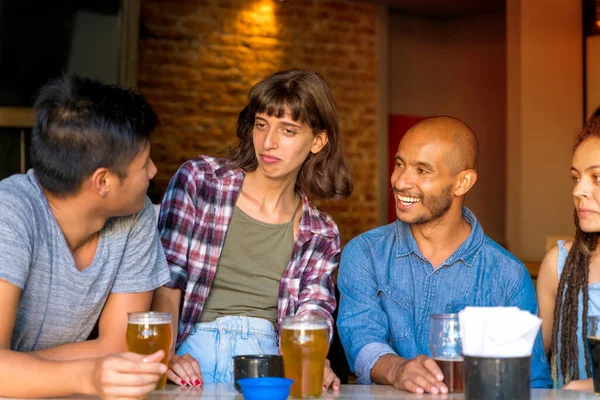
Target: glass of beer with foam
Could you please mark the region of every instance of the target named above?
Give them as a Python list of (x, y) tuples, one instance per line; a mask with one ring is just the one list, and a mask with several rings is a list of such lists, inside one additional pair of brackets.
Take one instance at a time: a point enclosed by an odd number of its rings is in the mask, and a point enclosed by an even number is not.
[(458, 314), (432, 314), (430, 318), (429, 345), (433, 359), (441, 370), (444, 376), (443, 383), (447, 386), (450, 393), (458, 392), (462, 393), (464, 390), (464, 360), (462, 354), (462, 345), (459, 326)]
[[(128, 327), (126, 333), (126, 342), (129, 351), (140, 354), (151, 354), (162, 349), (165, 355), (161, 362), (168, 366), (168, 356), (170, 347), (172, 342), (171, 319), (171, 313), (167, 312), (134, 312), (128, 314)], [(158, 382), (156, 389), (163, 389), (166, 385), (166, 372)]]
[(282, 331), (280, 341), (280, 347), (284, 362), (285, 377), (293, 380), (290, 395), (295, 398), (316, 398), (321, 396), (323, 383), (324, 365), (329, 346), (329, 328), (326, 318), (312, 313), (307, 313), (302, 315), (285, 317), (282, 322)]

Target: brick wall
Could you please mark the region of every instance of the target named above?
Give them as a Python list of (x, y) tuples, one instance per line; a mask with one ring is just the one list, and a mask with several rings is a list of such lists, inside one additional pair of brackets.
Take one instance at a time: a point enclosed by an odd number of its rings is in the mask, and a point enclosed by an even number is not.
[(315, 201), (318, 206), (334, 217), (340, 229), (344, 243), (358, 234), (377, 225), (377, 210), (379, 195), (377, 180), (377, 161), (386, 162), (377, 152), (377, 126), (376, 119), (377, 99), (376, 36), (377, 10), (375, 6), (343, 0), (142, 0), (138, 80), (139, 90), (157, 110), (162, 124), (153, 137), (153, 158), (159, 170), (155, 180), (159, 188), (164, 190), (170, 178), (183, 162), (200, 154), (223, 155), (225, 150), (236, 145), (235, 124), (238, 112), (245, 106), (249, 88), (263, 77), (279, 70), (291, 68), (309, 69), (321, 73), (332, 89), (341, 114), (342, 138), (355, 178), (355, 191), (348, 200), (340, 202)]

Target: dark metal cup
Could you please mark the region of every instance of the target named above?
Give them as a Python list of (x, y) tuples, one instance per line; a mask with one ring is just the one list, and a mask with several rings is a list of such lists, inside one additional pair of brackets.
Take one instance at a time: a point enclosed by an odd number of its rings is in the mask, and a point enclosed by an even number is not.
[(241, 389), (236, 381), (243, 378), (266, 377), (284, 377), (284, 365), (282, 356), (278, 355), (241, 355), (233, 357), (234, 367), (234, 384), (237, 391), (241, 393)]
[(596, 396), (600, 396), (600, 316), (588, 316), (588, 322), (587, 343), (590, 351), (592, 364), (592, 372), (594, 391)]
[(530, 400), (531, 396), (531, 379), (530, 364), (531, 356), (515, 358), (489, 358), (468, 356), (464, 356), (465, 367), (465, 385), (464, 392), (466, 400)]

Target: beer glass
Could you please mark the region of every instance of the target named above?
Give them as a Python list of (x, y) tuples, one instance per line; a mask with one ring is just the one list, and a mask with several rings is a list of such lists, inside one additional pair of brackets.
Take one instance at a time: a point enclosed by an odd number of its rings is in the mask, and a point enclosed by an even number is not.
[(587, 335), (589, 348), (592, 360), (592, 370), (594, 391), (596, 395), (600, 395), (600, 316), (588, 316), (588, 330)]
[(443, 382), (447, 386), (450, 393), (458, 392), (461, 393), (464, 389), (464, 362), (462, 354), (462, 348), (459, 325), (458, 314), (432, 314), (430, 319), (429, 344), (432, 356), (438, 366), (442, 371), (444, 378)]
[(289, 395), (295, 398), (316, 398), (321, 396), (323, 383), (324, 365), (329, 346), (329, 327), (325, 318), (315, 314), (307, 314), (285, 317), (282, 322), (282, 331), (280, 341), (280, 347), (284, 362), (285, 377), (294, 381)]
[[(128, 326), (126, 334), (126, 342), (129, 351), (140, 354), (151, 354), (162, 349), (165, 354), (161, 362), (168, 366), (168, 356), (170, 347), (172, 342), (171, 319), (171, 313), (167, 312), (134, 312), (128, 314)], [(157, 385), (156, 389), (163, 389), (166, 385), (166, 372), (160, 379)]]

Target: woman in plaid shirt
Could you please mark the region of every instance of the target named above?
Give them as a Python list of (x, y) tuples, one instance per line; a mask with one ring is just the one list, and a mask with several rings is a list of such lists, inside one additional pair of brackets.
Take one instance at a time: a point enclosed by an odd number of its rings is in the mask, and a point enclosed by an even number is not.
[[(173, 329), (178, 335), (168, 375), (171, 380), (182, 385), (198, 386), (205, 382), (232, 382), (232, 357), (241, 354), (279, 354), (278, 333), (283, 316), (311, 312), (325, 316), (333, 332), (332, 314), (336, 306), (332, 274), (339, 264), (340, 240), (337, 226), (331, 218), (311, 204), (306, 194), (325, 199), (345, 199), (352, 192), (352, 180), (341, 148), (338, 113), (330, 90), (319, 74), (297, 70), (276, 72), (251, 88), (248, 104), (239, 115), (237, 126), (238, 148), (226, 159), (203, 156), (187, 161), (171, 180), (161, 207), (159, 226), (163, 245), (171, 271), (171, 282), (156, 291), (152, 309), (173, 312)], [(340, 383), (326, 361), (323, 386), (337, 389)]]

